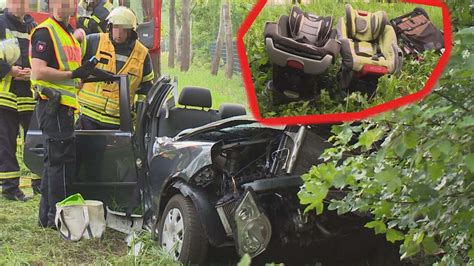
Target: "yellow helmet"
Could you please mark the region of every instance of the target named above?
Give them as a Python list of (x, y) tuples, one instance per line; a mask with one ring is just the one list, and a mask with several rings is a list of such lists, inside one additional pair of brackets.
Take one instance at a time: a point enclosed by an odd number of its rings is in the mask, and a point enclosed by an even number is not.
[(21, 55), (21, 53), (18, 40), (16, 38), (12, 38), (12, 39), (1, 40), (0, 43), (0, 60), (2, 60), (6, 61), (9, 65), (13, 65), (17, 62)]
[(108, 22), (108, 24), (110, 24), (118, 26), (136, 31), (138, 24), (137, 18), (133, 11), (128, 8), (123, 6), (118, 6), (120, 7), (117, 7), (112, 10), (107, 18)]

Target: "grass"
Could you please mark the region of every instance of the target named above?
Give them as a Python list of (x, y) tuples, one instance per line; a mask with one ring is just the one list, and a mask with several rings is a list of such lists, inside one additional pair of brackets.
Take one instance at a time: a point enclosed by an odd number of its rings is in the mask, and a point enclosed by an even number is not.
[[(263, 39), (263, 29), (266, 21), (276, 21), (281, 14), (287, 14), (291, 6), (266, 6), (262, 11), (244, 38), (257, 96), (261, 115), (267, 117), (297, 116), (302, 115), (347, 112), (354, 112), (416, 92), (422, 88), (432, 70), (438, 61), (439, 56), (432, 53), (427, 54), (424, 61), (420, 62), (409, 58), (405, 60), (401, 75), (397, 76), (389, 75), (385, 76), (380, 79), (376, 93), (372, 95), (365, 95), (357, 92), (348, 94), (340, 89), (336, 77), (341, 64), (340, 56), (330, 68), (326, 74), (320, 75), (318, 83), (321, 93), (312, 99), (305, 101), (294, 102), (289, 104), (274, 105), (271, 93), (267, 92), (265, 88), (266, 83), (272, 78), (272, 68), (265, 50)], [(351, 1), (351, 5), (356, 9), (366, 10), (371, 12), (385, 9), (390, 19), (412, 11), (417, 6), (409, 3), (366, 3), (362, 1)], [(344, 1), (322, 0), (317, 0), (302, 9), (318, 15), (331, 16), (335, 18), (334, 27), (340, 17), (344, 16)], [(423, 6), (436, 26), (442, 29), (442, 13), (440, 8)]]
[[(164, 265), (169, 265), (173, 263), (162, 251), (158, 249), (150, 238), (148, 233), (144, 233), (139, 239), (145, 244), (140, 255), (136, 257), (129, 254), (129, 249), (124, 241), (125, 235), (113, 230), (107, 229), (104, 239), (84, 240), (77, 242), (69, 242), (61, 239), (57, 231), (40, 228), (37, 224), (37, 217), (40, 196), (36, 196), (31, 200), (25, 203), (8, 201), (0, 196), (0, 223), (3, 227), (0, 231), (0, 265), (36, 265), (67, 264), (108, 265), (112, 264), (127, 265), (145, 264)], [(26, 194), (32, 195), (31, 189), (25, 189)]]
[(212, 109), (218, 109), (221, 103), (236, 103), (244, 105), (248, 110), (248, 101), (247, 101), (245, 88), (240, 74), (234, 74), (231, 80), (224, 77), (224, 69), (220, 68), (218, 75), (214, 76), (210, 74), (210, 66), (206, 63), (194, 63), (188, 72), (183, 72), (179, 70), (179, 64), (176, 64), (175, 68), (168, 68), (168, 54), (163, 52), (161, 59), (162, 70), (162, 75), (168, 75), (177, 77), (179, 90), (187, 86), (195, 86), (207, 88), (211, 90), (213, 101)]

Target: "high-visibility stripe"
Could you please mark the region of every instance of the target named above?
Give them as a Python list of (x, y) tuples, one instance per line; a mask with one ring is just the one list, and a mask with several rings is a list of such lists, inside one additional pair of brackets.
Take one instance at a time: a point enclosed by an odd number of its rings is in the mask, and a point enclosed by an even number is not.
[(154, 79), (154, 73), (153, 71), (147, 75), (143, 77), (142, 82), (146, 82), (151, 81)]
[(13, 78), (11, 75), (7, 74), (1, 81), (0, 79), (0, 91), (3, 92), (8, 92), (10, 90), (11, 86), (11, 85)]
[(35, 105), (36, 105), (36, 101), (31, 97), (17, 97), (17, 108), (19, 112), (25, 112), (34, 111)]
[(16, 38), (23, 39), (28, 39), (29, 41), (29, 34), (27, 33), (20, 32), (12, 30), (10, 30), (11, 35)]
[[(17, 107), (16, 99), (16, 95), (10, 92), (11, 87), (13, 79), (13, 77), (9, 74), (6, 75), (6, 76), (1, 79), (0, 80), (0, 106), (8, 107), (9, 108), (16, 109)], [(14, 39), (15, 37), (13, 33), (10, 29), (6, 29), (5, 34), (6, 39)]]
[(20, 171), (15, 171), (11, 172), (0, 172), (0, 180), (4, 179), (8, 179), (19, 178), (20, 176)]
[(142, 94), (137, 94), (136, 99), (137, 97), (136, 101), (139, 102), (145, 102), (147, 96)]
[(116, 54), (116, 60), (122, 62), (128, 62), (126, 61), (130, 58), (127, 56)]
[(33, 180), (41, 180), (42, 179), (41, 176), (40, 176), (33, 174), (31, 176), (32, 181)]
[(8, 107), (9, 108), (17, 110), (17, 98), (16, 94), (6, 91), (0, 91), (0, 106)]
[(96, 121), (107, 124), (120, 125), (120, 117), (107, 115), (108, 114), (102, 113), (84, 106), (81, 106), (81, 114), (90, 118), (91, 118)]
[(101, 23), (100, 18), (99, 19), (96, 15), (92, 15), (91, 18), (93, 20), (98, 24), (100, 24)]

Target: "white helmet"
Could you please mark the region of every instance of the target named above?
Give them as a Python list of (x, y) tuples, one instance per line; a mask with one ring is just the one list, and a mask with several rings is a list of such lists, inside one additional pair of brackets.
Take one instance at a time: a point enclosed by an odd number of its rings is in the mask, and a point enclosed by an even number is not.
[(12, 38), (12, 39), (1, 40), (0, 43), (0, 60), (2, 60), (6, 61), (9, 65), (13, 65), (17, 62), (21, 55), (21, 53), (18, 40), (16, 38)]
[(108, 23), (110, 26), (110, 24), (123, 27), (123, 28), (130, 29), (136, 31), (138, 24), (137, 18), (133, 11), (128, 8), (123, 6), (118, 6), (120, 7), (117, 7), (112, 10), (107, 18)]

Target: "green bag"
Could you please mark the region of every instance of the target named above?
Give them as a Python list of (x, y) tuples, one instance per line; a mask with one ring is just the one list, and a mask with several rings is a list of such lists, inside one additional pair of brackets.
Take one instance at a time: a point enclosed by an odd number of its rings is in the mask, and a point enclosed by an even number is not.
[(68, 206), (81, 205), (85, 205), (86, 203), (81, 194), (77, 193), (66, 198), (60, 202), (57, 203), (57, 206), (63, 207)]

